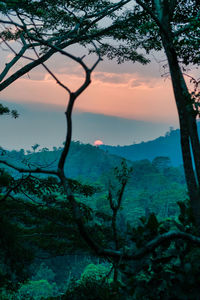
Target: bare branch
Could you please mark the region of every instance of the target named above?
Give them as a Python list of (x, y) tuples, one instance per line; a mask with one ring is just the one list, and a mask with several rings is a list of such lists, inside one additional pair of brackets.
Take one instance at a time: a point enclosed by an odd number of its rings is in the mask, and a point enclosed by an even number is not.
[(34, 68), (49, 59), (56, 51), (52, 49), (50, 51), (38, 59), (33, 61), (20, 69), (10, 76), (5, 80), (1, 83), (0, 84), (0, 91), (4, 90), (7, 87), (11, 84), (16, 80), (27, 73)]
[(101, 11), (98, 12), (94, 15), (88, 16), (86, 15), (87, 19), (88, 17), (90, 18), (95, 17), (97, 18), (93, 20), (86, 28), (87, 31), (93, 24), (95, 24), (107, 16), (111, 14), (117, 10), (122, 7), (126, 4), (132, 1), (132, 0), (122, 0), (117, 3), (114, 3), (109, 6), (111, 7), (107, 7)]
[[(109, 5), (109, 6), (104, 9), (93, 14), (86, 14), (86, 17), (89, 18), (93, 18), (97, 17), (102, 14), (103, 18), (104, 17), (111, 14), (113, 12), (120, 8), (126, 4), (132, 1), (133, 0), (122, 0), (117, 3), (113, 3)], [(96, 20), (98, 20), (97, 18)]]
[(66, 158), (68, 154), (71, 142), (72, 134), (72, 114), (73, 108), (75, 101), (80, 94), (88, 87), (91, 82), (91, 74), (94, 69), (97, 65), (102, 59), (101, 60), (100, 54), (97, 60), (94, 64), (90, 70), (87, 66), (81, 59), (74, 56), (64, 51), (65, 55), (71, 58), (80, 64), (83, 68), (85, 72), (85, 80), (83, 84), (73, 93), (70, 93), (70, 96), (67, 108), (65, 115), (66, 115), (67, 127), (67, 134), (66, 136), (64, 148), (59, 161), (58, 166), (58, 172), (64, 173), (63, 172), (64, 166)]
[(99, 63), (99, 62), (103, 60), (99, 51), (99, 50), (96, 45), (94, 41), (91, 40), (91, 42), (95, 49), (97, 56), (98, 54), (98, 59), (96, 61), (90, 69), (91, 72), (94, 70)]
[(134, 253), (131, 254), (121, 253), (121, 251), (117, 251), (108, 249), (101, 250), (103, 251), (99, 253), (99, 255), (111, 257), (116, 259), (120, 259), (122, 257), (123, 260), (136, 260), (141, 259), (152, 252), (155, 249), (167, 241), (171, 241), (179, 239), (189, 242), (196, 245), (200, 246), (200, 238), (191, 234), (190, 234), (183, 232), (175, 231), (171, 231), (169, 232), (161, 235), (149, 242), (142, 248)]
[[(49, 39), (48, 42), (50, 43), (53, 41), (57, 42), (56, 46), (60, 46), (57, 49), (55, 45), (51, 49), (38, 59), (33, 61), (20, 69), (10, 76), (7, 79), (0, 83), (0, 92), (11, 84), (16, 80), (27, 73), (31, 70), (47, 60), (54, 54), (61, 51), (58, 50), (65, 48), (70, 45), (77, 43), (81, 41), (85, 41), (95, 39), (101, 36), (109, 34), (112, 30), (116, 29), (122, 25), (124, 21), (123, 22), (119, 22), (111, 25), (105, 28), (99, 30), (91, 34), (86, 35), (85, 32), (85, 28), (81, 29), (79, 33), (72, 36), (71, 35), (74, 31), (72, 30), (71, 32), (64, 35), (60, 37), (54, 37)], [(15, 22), (14, 21), (13, 24), (14, 25), (18, 26), (24, 30), (28, 30), (21, 25)], [(8, 21), (0, 20), (0, 23), (5, 23), (12, 24), (12, 21)], [(35, 40), (33, 35), (29, 33), (29, 38)], [(37, 38), (37, 41), (41, 41), (40, 39), (38, 40)], [(65, 40), (68, 39), (67, 41)]]
[(16, 54), (14, 58), (8, 63), (6, 65), (4, 69), (0, 75), (0, 83), (3, 80), (9, 71), (16, 63), (23, 55), (27, 49), (27, 47), (25, 46), (18, 52), (20, 53)]
[[(171, 241), (171, 242), (175, 240), (180, 239), (184, 240), (196, 245), (200, 246), (200, 238), (191, 234), (186, 233), (178, 231), (171, 231), (167, 233), (158, 236), (154, 239), (146, 244), (145, 246), (140, 249), (135, 251), (132, 253), (127, 253), (123, 251), (119, 250), (108, 249), (104, 249), (94, 241), (90, 234), (87, 231), (82, 221), (82, 216), (80, 210), (76, 201), (75, 200), (73, 194), (67, 197), (72, 205), (74, 213), (76, 223), (78, 227), (81, 236), (91, 249), (99, 256), (112, 258), (118, 261), (120, 260), (124, 260), (128, 261), (141, 259), (152, 252), (158, 247), (167, 241)], [(68, 189), (64, 183), (64, 190)]]
[(24, 29), (24, 26), (18, 23), (17, 23), (14, 21), (8, 20), (10, 21), (6, 20), (0, 19), (0, 23), (5, 24), (11, 25), (15, 25), (15, 26), (20, 28), (23, 29)]
[[(71, 92), (69, 88), (61, 82), (55, 74), (43, 63), (42, 64), (42, 65), (51, 76), (53, 77), (57, 84), (58, 84), (63, 88), (70, 94), (71, 94)], [(35, 48), (34, 47), (34, 51), (35, 53), (39, 60), (39, 56)]]
[(58, 173), (56, 171), (52, 170), (47, 170), (40, 168), (36, 167), (38, 168), (32, 168), (34, 169), (28, 168), (23, 168), (16, 165), (5, 160), (0, 159), (0, 164), (3, 164), (11, 168), (16, 170), (21, 173), (36, 173), (49, 174), (58, 176)]

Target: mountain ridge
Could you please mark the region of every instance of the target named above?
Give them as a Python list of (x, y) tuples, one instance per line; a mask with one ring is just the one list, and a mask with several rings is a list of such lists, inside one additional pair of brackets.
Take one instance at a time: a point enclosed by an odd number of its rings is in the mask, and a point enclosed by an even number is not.
[[(180, 140), (180, 130), (178, 129), (175, 130), (171, 129), (164, 135), (166, 136), (161, 136), (153, 140), (136, 144), (125, 146), (117, 146), (101, 145), (100, 148), (107, 152), (111, 154), (117, 155), (132, 161), (136, 161), (140, 160), (147, 159), (151, 161), (156, 157), (160, 156), (164, 156), (169, 157), (173, 166), (177, 166), (182, 165), (182, 158)], [(198, 131), (200, 134), (200, 122), (197, 122)]]

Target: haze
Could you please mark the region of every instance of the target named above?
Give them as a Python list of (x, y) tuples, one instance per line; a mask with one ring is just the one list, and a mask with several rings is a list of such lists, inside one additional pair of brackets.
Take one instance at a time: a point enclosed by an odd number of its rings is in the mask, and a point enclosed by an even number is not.
[[(163, 78), (162, 63), (157, 63), (151, 55), (152, 62), (149, 65), (143, 66), (139, 64), (127, 63), (120, 65), (113, 61), (104, 60), (93, 73), (92, 82), (85, 92), (79, 97), (76, 103), (74, 113), (74, 124), (73, 139), (86, 143), (93, 144), (95, 140), (102, 140), (105, 144), (118, 145), (131, 144), (135, 142), (145, 141), (164, 134), (170, 126), (178, 127), (176, 110), (171, 85), (169, 78)], [(65, 135), (65, 122), (64, 113), (68, 98), (64, 90), (56, 84), (49, 74), (44, 71), (42, 67), (38, 67), (27, 75), (17, 81), (6, 89), (1, 94), (1, 100), (10, 107), (18, 109), (21, 117), (17, 120), (11, 120), (7, 117), (2, 117), (0, 121), (2, 134), (3, 136), (3, 127), (7, 126), (7, 135), (2, 137), (1, 142), (1, 146), (8, 148), (28, 148), (34, 143), (38, 143), (48, 147), (60, 145), (64, 139)], [(69, 86), (73, 90), (77, 88), (84, 79), (82, 72), (78, 66), (69, 60), (65, 61), (62, 56), (56, 55), (49, 61), (48, 65), (51, 69), (61, 81)]]

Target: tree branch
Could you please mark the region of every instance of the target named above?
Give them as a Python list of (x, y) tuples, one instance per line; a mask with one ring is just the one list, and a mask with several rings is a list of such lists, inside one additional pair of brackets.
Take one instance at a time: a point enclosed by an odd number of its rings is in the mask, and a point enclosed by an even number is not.
[[(10, 76), (7, 79), (0, 83), (0, 92), (11, 84), (16, 80), (24, 75), (30, 71), (34, 68), (43, 63), (47, 60), (54, 54), (61, 51), (59, 51), (59, 50), (71, 45), (77, 43), (81, 41), (85, 41), (89, 40), (90, 41), (99, 37), (101, 37), (110, 33), (111, 31), (116, 29), (120, 27), (124, 22), (125, 21), (118, 22), (107, 27), (96, 31), (91, 34), (85, 34), (85, 28), (81, 29), (79, 33), (75, 32), (76, 33), (73, 37), (71, 34), (74, 33), (74, 30), (70, 31), (70, 35), (69, 32), (61, 37), (54, 37), (49, 39), (48, 42), (49, 43), (53, 41), (56, 43), (57, 40), (57, 44), (53, 47), (46, 53), (38, 59), (34, 61), (33, 61), (20, 69)], [(5, 23), (17, 26), (23, 29), (27, 34), (28, 31), (29, 34), (29, 38), (33, 39), (38, 41), (34, 35), (29, 33), (28, 29), (21, 25), (13, 21), (13, 22), (10, 21), (0, 20), (0, 23)], [(128, 0), (123, 2), (128, 4)], [(40, 39), (39, 39), (40, 42), (42, 40)], [(67, 41), (65, 40), (68, 39)]]
[(34, 68), (38, 66), (42, 63), (49, 59), (56, 51), (52, 49), (50, 49), (47, 53), (38, 59), (28, 64), (17, 71), (1, 83), (0, 84), (0, 91), (4, 90), (7, 87), (11, 84), (16, 80), (18, 79), (27, 73)]
[(140, 0), (136, 0), (137, 3), (150, 15), (157, 25), (162, 32), (168, 37), (168, 32), (167, 32), (165, 27), (163, 25), (159, 17), (156, 16), (152, 9), (149, 8), (147, 4)]
[[(98, 58), (91, 68), (89, 69), (86, 64), (85, 64), (81, 58), (78, 58), (73, 55), (72, 55), (61, 49), (61, 53), (71, 58), (75, 61), (81, 65), (85, 72), (85, 80), (83, 84), (74, 92), (70, 92), (70, 96), (66, 112), (65, 111), (67, 126), (67, 134), (66, 136), (64, 148), (61, 155), (58, 165), (58, 173), (61, 173), (60, 172), (64, 174), (64, 166), (69, 150), (71, 142), (72, 134), (72, 114), (73, 108), (75, 101), (80, 94), (88, 87), (91, 82), (91, 74), (94, 69), (102, 59), (101, 60), (100, 53)], [(58, 51), (60, 50), (57, 46), (58, 50)]]
[[(98, 17), (92, 21), (86, 28), (87, 31), (93, 24), (95, 24), (107, 16), (111, 14), (117, 10), (122, 7), (126, 4), (132, 1), (133, 0), (122, 0), (117, 3), (111, 4), (109, 8), (107, 7), (101, 11), (96, 13), (96, 15), (90, 16), (90, 18), (94, 17)], [(88, 18), (87, 14), (86, 17)]]
[(1, 159), (0, 162), (0, 164), (3, 164), (7, 166), (16, 170), (21, 173), (40, 173), (45, 174), (54, 175), (58, 176), (58, 173), (56, 171), (52, 170), (46, 170), (41, 168), (37, 168), (39, 167), (33, 169), (29, 168), (23, 168), (18, 166), (14, 164)]
[[(43, 63), (42, 64), (42, 65), (51, 76), (53, 77), (57, 84), (58, 84), (63, 88), (70, 94), (71, 94), (71, 92), (69, 88), (61, 82), (55, 74)], [(39, 60), (39, 56), (35, 48), (34, 47), (34, 51), (35, 53)]]
[(181, 239), (196, 245), (200, 246), (200, 238), (191, 234), (186, 233), (177, 231), (170, 231), (170, 232), (160, 235), (151, 241), (147, 243), (144, 247), (131, 254), (124, 253), (120, 251), (111, 250), (109, 249), (105, 249), (99, 252), (99, 255), (103, 256), (107, 256), (113, 258), (118, 259), (122, 258), (124, 260), (136, 260), (141, 259), (152, 252), (155, 249), (167, 241), (172, 241), (177, 239)]
[(16, 54), (14, 58), (8, 63), (6, 65), (4, 69), (0, 75), (0, 83), (3, 80), (9, 71), (13, 66), (23, 55), (27, 49), (26, 45), (25, 47), (24, 45), (19, 52), (20, 53)]

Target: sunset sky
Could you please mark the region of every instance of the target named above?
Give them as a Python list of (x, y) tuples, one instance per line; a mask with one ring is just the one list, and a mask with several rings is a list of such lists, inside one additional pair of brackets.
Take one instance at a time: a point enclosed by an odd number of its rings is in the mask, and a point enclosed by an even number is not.
[[(139, 64), (125, 63), (120, 65), (113, 61), (104, 60), (94, 71), (92, 77), (92, 83), (76, 101), (74, 113), (74, 126), (73, 139), (91, 143), (99, 139), (108, 144), (120, 145), (152, 139), (164, 134), (170, 126), (178, 127), (177, 116), (170, 79), (167, 77), (160, 76), (164, 73), (163, 63), (156, 62), (155, 57), (150, 56), (152, 63), (145, 66)], [(27, 75), (17, 81), (1, 93), (1, 100), (12, 108), (17, 108), (21, 117), (17, 120), (11, 120), (7, 117), (3, 117), (0, 121), (3, 126), (7, 126), (7, 136), (2, 139), (2, 147), (28, 148), (34, 143), (38, 143), (49, 147), (54, 145), (57, 146), (64, 140), (65, 132), (65, 121), (63, 113), (67, 104), (68, 96), (65, 91), (61, 87), (57, 85), (52, 77), (44, 71), (42, 67), (38, 67)], [(55, 55), (47, 64), (60, 80), (73, 90), (79, 87), (84, 78), (83, 73), (79, 66), (71, 61), (64, 58), (60, 55)], [(10, 54), (3, 52), (5, 61), (9, 59)], [(51, 136), (49, 137), (48, 128), (51, 128)], [(94, 57), (87, 62), (91, 64)], [(17, 132), (14, 133), (13, 126)], [(21, 138), (17, 138), (18, 133)]]

